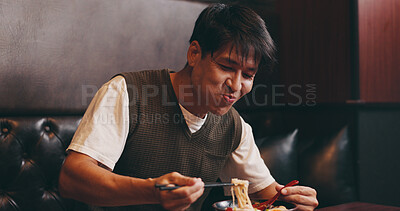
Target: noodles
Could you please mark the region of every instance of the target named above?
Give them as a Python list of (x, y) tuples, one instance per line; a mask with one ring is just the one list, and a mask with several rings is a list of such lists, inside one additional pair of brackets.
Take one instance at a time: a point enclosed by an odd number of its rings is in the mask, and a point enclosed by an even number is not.
[[(259, 210), (256, 208), (254, 208), (248, 195), (248, 190), (249, 182), (246, 180), (241, 180), (236, 178), (232, 178), (231, 183), (234, 185), (231, 188), (232, 199), (233, 209), (229, 207), (229, 210), (240, 211), (250, 211)], [(282, 206), (274, 207), (274, 206), (268, 209), (265, 209), (269, 211), (274, 211), (287, 210), (286, 207)], [(235, 202), (235, 201), (235, 197), (237, 201), (237, 208)]]
[(248, 188), (249, 182), (246, 180), (242, 180), (235, 178), (234, 178), (230, 181), (235, 185), (231, 186), (232, 199), (234, 207), (235, 205), (235, 196), (236, 196), (238, 207), (239, 208), (246, 210), (254, 210), (250, 199), (248, 195)]

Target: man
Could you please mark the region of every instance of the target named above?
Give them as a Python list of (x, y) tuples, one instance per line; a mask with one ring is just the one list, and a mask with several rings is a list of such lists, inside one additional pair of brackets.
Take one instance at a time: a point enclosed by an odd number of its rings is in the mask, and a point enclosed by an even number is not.
[[(273, 61), (274, 46), (262, 19), (250, 9), (244, 7), (213, 4), (202, 11), (196, 22), (187, 53), (187, 65), (178, 73), (171, 73), (167, 70), (145, 71), (133, 73), (124, 73), (113, 78), (100, 89), (92, 101), (83, 118), (68, 149), (69, 153), (60, 173), (59, 187), (61, 195), (111, 210), (199, 210), (209, 191), (204, 188), (204, 182), (213, 182), (219, 178), (223, 181), (228, 181), (232, 178), (246, 179), (252, 183), (249, 188), (252, 197), (269, 199), (283, 186), (276, 183), (260, 156), (252, 135), (251, 128), (232, 107), (235, 102), (251, 90), (256, 72), (260, 69), (266, 69)], [(298, 186), (285, 188), (281, 199), (297, 204), (298, 210), (313, 210), (318, 204), (315, 190), (307, 187)], [(155, 184), (178, 185), (183, 187), (170, 191), (160, 191)]]

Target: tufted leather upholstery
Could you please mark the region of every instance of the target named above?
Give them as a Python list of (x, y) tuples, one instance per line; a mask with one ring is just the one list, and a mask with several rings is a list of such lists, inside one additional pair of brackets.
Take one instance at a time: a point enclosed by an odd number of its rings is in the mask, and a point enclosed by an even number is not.
[[(268, 111), (241, 113), (245, 120), (252, 125), (254, 134), (262, 156), (274, 177), (281, 183), (286, 183), (293, 179), (299, 179), (301, 184), (313, 187), (318, 191), (318, 197), (321, 207), (357, 200), (356, 185), (356, 170), (351, 132), (351, 112), (334, 112), (329, 111)], [(84, 204), (71, 200), (64, 199), (58, 195), (57, 186), (59, 171), (65, 157), (65, 149), (69, 144), (82, 116), (28, 117), (8, 117), (0, 119), (0, 211), (63, 211), (82, 210)], [(219, 200), (226, 199), (221, 189), (213, 189), (211, 194), (205, 203), (204, 210), (209, 210), (212, 203)]]
[(264, 112), (266, 111), (255, 112), (251, 112), (242, 116), (253, 126), (254, 134), (262, 155), (273, 176), (281, 183), (287, 183), (294, 179), (298, 179), (300, 184), (312, 187), (317, 190), (320, 207), (328, 206), (357, 200), (356, 157), (353, 155), (356, 153), (355, 140), (352, 134), (353, 118), (354, 112), (349, 110), (334, 109), (321, 109), (276, 111)]
[[(301, 185), (310, 186), (317, 190), (317, 197), (320, 203), (319, 207), (323, 207), (358, 200), (357, 187), (356, 158), (354, 154), (356, 150), (353, 136), (351, 131), (353, 126), (353, 111), (342, 110), (334, 108), (332, 109), (311, 109), (264, 111), (255, 111), (241, 112), (242, 117), (252, 126), (256, 144), (258, 145), (261, 155), (269, 169), (271, 173), (279, 183), (285, 184), (294, 179), (299, 180)], [(212, 191), (206, 206), (209, 207), (213, 202), (223, 200), (230, 199), (230, 197), (223, 196), (223, 190), (215, 187)]]
[(15, 211), (19, 210), (34, 211), (45, 211), (72, 210), (74, 205), (72, 201), (63, 199), (59, 196), (57, 188), (59, 171), (65, 157), (65, 149), (69, 144), (81, 118), (80, 116), (71, 116), (69, 117), (32, 117), (4, 118), (0, 119), (0, 210)]

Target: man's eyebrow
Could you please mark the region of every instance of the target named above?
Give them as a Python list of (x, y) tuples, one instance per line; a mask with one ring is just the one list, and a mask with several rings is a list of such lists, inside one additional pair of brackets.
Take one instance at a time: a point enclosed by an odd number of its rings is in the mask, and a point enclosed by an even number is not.
[[(225, 62), (234, 64), (235, 65), (241, 65), (240, 63), (235, 60), (233, 60), (228, 57), (224, 57), (220, 58), (220, 59)], [(254, 72), (258, 71), (257, 70), (257, 68), (255, 67), (247, 67), (248, 70)]]

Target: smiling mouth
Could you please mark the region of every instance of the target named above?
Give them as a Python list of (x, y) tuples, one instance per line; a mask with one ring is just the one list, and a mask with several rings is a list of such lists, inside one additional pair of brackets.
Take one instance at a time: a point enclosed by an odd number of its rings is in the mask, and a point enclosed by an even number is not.
[(226, 103), (227, 102), (228, 104), (232, 104), (236, 101), (236, 97), (235, 97), (231, 95), (223, 94), (223, 97)]

